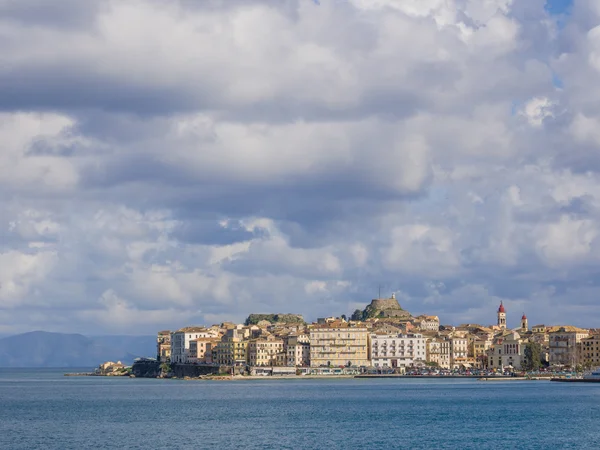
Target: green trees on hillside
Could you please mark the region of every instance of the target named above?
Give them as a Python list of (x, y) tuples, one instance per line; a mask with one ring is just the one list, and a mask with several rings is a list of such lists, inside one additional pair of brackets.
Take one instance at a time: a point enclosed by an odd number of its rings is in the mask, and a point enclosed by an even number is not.
[(356, 309), (352, 315), (351, 318), (352, 321), (362, 321), (364, 316), (363, 311), (359, 310), (361, 309)]
[(302, 324), (306, 323), (301, 315), (293, 314), (250, 314), (246, 320), (244, 325), (255, 325), (259, 322), (263, 320), (267, 321), (273, 324), (278, 323), (286, 323), (290, 324), (295, 323)]

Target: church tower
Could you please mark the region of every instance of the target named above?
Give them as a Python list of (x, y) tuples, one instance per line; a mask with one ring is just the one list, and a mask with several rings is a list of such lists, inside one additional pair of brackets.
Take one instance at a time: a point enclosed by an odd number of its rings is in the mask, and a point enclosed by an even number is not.
[(497, 325), (502, 329), (506, 329), (506, 313), (502, 301), (498, 309), (497, 318)]
[(521, 331), (523, 332), (527, 332), (528, 330), (528, 320), (525, 314), (524, 313), (521, 319)]

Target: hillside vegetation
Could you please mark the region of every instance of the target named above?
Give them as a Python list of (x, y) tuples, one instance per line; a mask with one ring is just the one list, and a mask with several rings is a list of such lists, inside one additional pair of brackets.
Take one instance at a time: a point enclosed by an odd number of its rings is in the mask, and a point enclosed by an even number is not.
[(246, 320), (244, 325), (255, 325), (259, 322), (264, 320), (269, 322), (272, 324), (276, 324), (283, 323), (292, 324), (296, 323), (300, 324), (304, 324), (305, 322), (302, 315), (294, 314), (250, 314)]

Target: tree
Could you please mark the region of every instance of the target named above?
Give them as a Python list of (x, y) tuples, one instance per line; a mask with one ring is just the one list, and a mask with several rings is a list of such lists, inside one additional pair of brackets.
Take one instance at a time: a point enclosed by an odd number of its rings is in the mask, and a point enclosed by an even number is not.
[(363, 319), (363, 313), (360, 309), (356, 309), (352, 315), (351, 318), (352, 321), (362, 321)]
[(538, 370), (542, 366), (541, 359), (541, 344), (533, 342), (530, 342), (525, 345), (524, 354), (524, 361), (522, 365), (524, 370)]

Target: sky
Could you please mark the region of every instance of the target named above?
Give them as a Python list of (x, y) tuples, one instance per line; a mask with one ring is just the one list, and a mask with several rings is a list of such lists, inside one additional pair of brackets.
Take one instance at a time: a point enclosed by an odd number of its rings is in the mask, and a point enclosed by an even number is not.
[(156, 0), (55, 0), (0, 0), (0, 334), (40, 330), (102, 334), (143, 334), (190, 325), (242, 320), (250, 313), (300, 313), (307, 319), (351, 313), (379, 295), (395, 295), (412, 314), (437, 314), (444, 324), (495, 323), (497, 306), (503, 301), (511, 327), (526, 313), (531, 324), (568, 324), (600, 328), (600, 4), (597, 0), (560, 1), (528, 0), (179, 0), (164, 2)]

